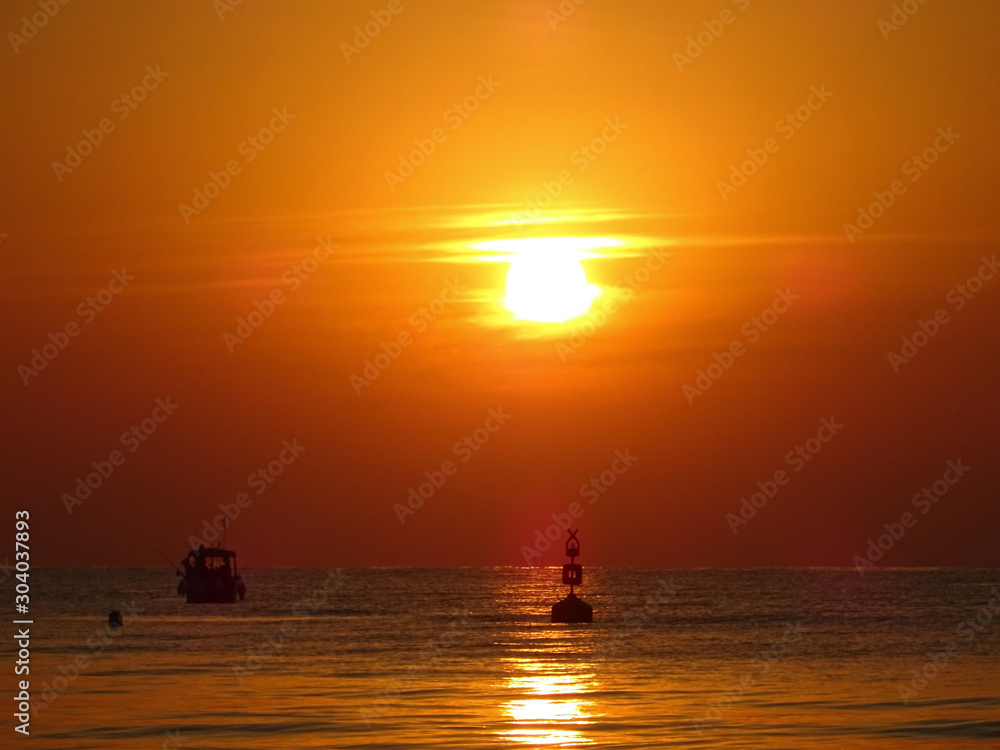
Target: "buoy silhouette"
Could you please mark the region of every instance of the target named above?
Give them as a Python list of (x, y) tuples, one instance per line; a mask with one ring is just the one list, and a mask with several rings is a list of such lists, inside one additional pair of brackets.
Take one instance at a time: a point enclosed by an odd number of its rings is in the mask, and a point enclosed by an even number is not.
[(583, 574), (582, 566), (574, 561), (580, 555), (580, 545), (576, 535), (579, 529), (571, 531), (567, 529), (569, 536), (566, 542), (566, 553), (571, 562), (563, 565), (562, 581), (564, 585), (569, 585), (571, 590), (567, 597), (553, 605), (551, 622), (556, 623), (591, 623), (593, 619), (593, 608), (574, 594), (574, 587), (582, 585)]

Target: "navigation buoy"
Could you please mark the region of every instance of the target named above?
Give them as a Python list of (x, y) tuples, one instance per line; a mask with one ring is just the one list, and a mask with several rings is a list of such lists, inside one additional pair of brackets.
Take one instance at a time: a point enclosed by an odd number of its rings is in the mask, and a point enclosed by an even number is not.
[(551, 622), (556, 623), (591, 623), (593, 619), (593, 608), (574, 594), (574, 587), (582, 585), (583, 574), (582, 566), (574, 561), (580, 555), (580, 545), (576, 535), (579, 530), (567, 530), (569, 537), (566, 542), (566, 553), (571, 562), (563, 565), (562, 581), (564, 585), (569, 585), (571, 590), (567, 597), (553, 605)]

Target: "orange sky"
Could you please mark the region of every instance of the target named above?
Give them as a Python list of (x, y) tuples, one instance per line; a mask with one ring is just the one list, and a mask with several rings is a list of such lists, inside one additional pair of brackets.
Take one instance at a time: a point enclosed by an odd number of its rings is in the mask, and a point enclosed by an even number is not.
[[(578, 501), (584, 565), (848, 565), (907, 510), (916, 518), (879, 564), (998, 564), (995, 536), (999, 280), (986, 279), (1000, 234), (995, 183), (999, 172), (996, 2), (928, 3), (893, 30), (892, 3), (586, 2), (560, 20), (556, 0), (380, 2), (70, 2), (36, 30), (37, 2), (15, 0), (1, 12), (0, 85), (3, 101), (0, 304), (5, 312), (2, 377), (4, 509), (31, 509), (39, 564), (156, 564), (183, 556), (187, 539), (246, 491), (229, 539), (247, 565), (521, 565), (540, 531)], [(571, 339), (587, 318), (556, 325), (515, 320), (502, 308), (508, 257), (481, 243), (539, 237), (611, 238), (583, 262), (589, 282), (603, 288), (591, 313), (618, 304), (584, 339)], [(734, 534), (731, 513), (781, 469), (791, 480)], [(914, 497), (959, 459), (973, 468), (924, 514)], [(785, 457), (832, 417), (844, 425), (799, 472)], [(393, 508), (450, 459), (456, 472), (413, 514)], [(702, 396), (686, 397), (696, 378), (737, 341), (743, 351)], [(941, 309), (936, 334), (906, 363), (888, 358)], [(637, 457), (592, 504), (584, 485), (616, 464), (616, 451)], [(351, 379), (403, 334), (398, 357), (368, 386)], [(94, 462), (114, 469), (81, 505), (66, 500)], [(231, 338), (256, 305), (274, 312), (240, 344)], [(355, 26), (390, 20), (360, 51)], [(280, 476), (247, 480), (285, 451)], [(982, 270), (975, 293), (956, 289)], [(530, 561), (561, 563), (559, 548)], [(31, 365), (53, 336), (44, 368)]]

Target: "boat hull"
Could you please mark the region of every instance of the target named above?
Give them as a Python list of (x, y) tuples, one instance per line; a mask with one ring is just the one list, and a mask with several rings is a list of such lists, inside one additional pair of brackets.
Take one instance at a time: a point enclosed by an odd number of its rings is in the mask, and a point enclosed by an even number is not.
[(235, 603), (237, 599), (237, 585), (235, 581), (215, 580), (201, 580), (195, 579), (186, 581), (185, 592), (186, 602), (195, 604), (206, 603)]
[(199, 604), (204, 603), (235, 603), (238, 597), (241, 601), (245, 597), (246, 589), (236, 565), (236, 553), (222, 548), (206, 548), (201, 546), (196, 550), (191, 550), (188, 555), (182, 562), (184, 572), (177, 571), (181, 578), (178, 584), (178, 594), (184, 596), (187, 603)]

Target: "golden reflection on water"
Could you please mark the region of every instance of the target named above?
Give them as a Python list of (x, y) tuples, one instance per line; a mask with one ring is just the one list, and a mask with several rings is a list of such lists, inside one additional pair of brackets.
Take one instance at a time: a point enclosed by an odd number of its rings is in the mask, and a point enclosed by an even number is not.
[(550, 746), (569, 746), (593, 744), (594, 740), (585, 735), (586, 726), (593, 723), (594, 701), (585, 697), (596, 689), (595, 675), (585, 665), (556, 662), (544, 662), (531, 658), (517, 657), (507, 660), (510, 673), (503, 686), (521, 696), (500, 706), (510, 728), (499, 733), (503, 737), (516, 743)]

